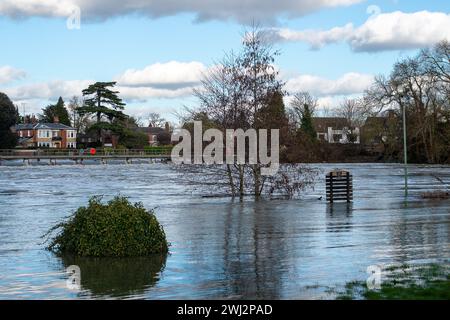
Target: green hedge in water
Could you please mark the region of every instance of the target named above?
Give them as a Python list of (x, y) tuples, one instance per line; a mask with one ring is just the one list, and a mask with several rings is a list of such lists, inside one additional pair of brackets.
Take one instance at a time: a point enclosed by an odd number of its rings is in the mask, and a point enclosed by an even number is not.
[(61, 223), (50, 229), (49, 234), (56, 230), (60, 231), (51, 241), (47, 249), (60, 255), (65, 254), (71, 254), (79, 256), (108, 257), (143, 256), (158, 253), (167, 253), (169, 245), (163, 228), (159, 223), (153, 211), (147, 211), (141, 203), (132, 204), (124, 196), (117, 196), (106, 204), (102, 204), (101, 197), (92, 197), (87, 207), (81, 207), (66, 221)]

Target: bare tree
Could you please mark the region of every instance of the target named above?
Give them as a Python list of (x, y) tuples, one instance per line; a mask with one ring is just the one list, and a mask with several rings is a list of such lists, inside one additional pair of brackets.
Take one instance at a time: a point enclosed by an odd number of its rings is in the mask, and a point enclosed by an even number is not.
[[(270, 42), (265, 39), (265, 35), (255, 27), (250, 31), (245, 33), (243, 41), (243, 50), (238, 55), (232, 52), (228, 55), (206, 74), (204, 74), (201, 83), (201, 88), (193, 91), (200, 103), (200, 108), (194, 117), (206, 119), (209, 125), (221, 130), (230, 129), (241, 129), (246, 130), (250, 128), (258, 129), (265, 127), (265, 122), (269, 117), (265, 113), (272, 97), (277, 93), (283, 96), (283, 82), (278, 79), (278, 72), (274, 66), (275, 57), (280, 53), (271, 47)], [(215, 174), (222, 172), (222, 176), (226, 179), (229, 190), (233, 196), (237, 195), (241, 197), (249, 193), (258, 198), (262, 193), (274, 193), (268, 184), (280, 186), (282, 180), (278, 180), (274, 177), (269, 178), (260, 174), (263, 167), (258, 158), (258, 164), (230, 164), (214, 167)], [(299, 183), (291, 188), (298, 189), (303, 185)], [(289, 183), (295, 182), (283, 180)]]
[[(378, 105), (380, 110), (388, 108), (398, 110), (397, 114), (400, 115), (402, 110), (406, 111), (409, 154), (413, 161), (433, 163), (438, 162), (448, 153), (448, 149), (449, 133), (444, 124), (448, 119), (448, 99), (449, 85), (448, 78), (450, 49), (448, 43), (444, 42), (431, 49), (425, 50), (415, 57), (405, 59), (395, 64), (391, 73), (388, 77), (382, 76), (377, 77), (375, 83), (366, 93), (364, 102), (373, 106)], [(398, 117), (399, 122), (403, 121)]]
[(439, 81), (443, 82), (446, 86), (446, 93), (449, 94), (448, 89), (450, 85), (450, 41), (445, 40), (435, 45), (432, 49), (426, 49), (421, 52), (420, 56), (425, 64), (425, 67), (428, 73), (436, 76)]
[(307, 106), (312, 117), (315, 113), (318, 106), (318, 102), (317, 98), (313, 97), (309, 92), (299, 92), (293, 95), (293, 99), (290, 104), (291, 119), (297, 128), (301, 120), (305, 111), (305, 106)]
[(147, 117), (149, 122), (149, 125), (153, 127), (163, 127), (166, 121), (164, 118), (162, 118), (160, 114), (155, 112), (150, 112)]
[(364, 106), (362, 99), (344, 99), (341, 103), (339, 107), (335, 111), (335, 115), (345, 118), (352, 127), (359, 127), (363, 125), (364, 121), (368, 114), (368, 110)]
[(84, 105), (83, 99), (77, 96), (73, 96), (70, 100), (67, 106), (68, 108), (70, 119), (71, 122), (73, 127), (75, 128), (80, 132), (85, 132), (86, 129), (94, 123), (90, 120), (90, 116), (86, 114), (84, 115), (80, 115), (77, 111), (77, 109)]

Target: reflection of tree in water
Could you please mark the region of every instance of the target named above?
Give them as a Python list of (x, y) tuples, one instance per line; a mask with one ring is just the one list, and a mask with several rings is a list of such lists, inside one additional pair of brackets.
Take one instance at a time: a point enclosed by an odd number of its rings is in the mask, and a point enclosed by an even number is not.
[(70, 256), (61, 258), (65, 268), (71, 265), (75, 265), (79, 266), (81, 273), (81, 288), (88, 291), (95, 296), (104, 296), (119, 297), (131, 295), (136, 295), (144, 293), (146, 289), (154, 285), (158, 281), (160, 272), (164, 269), (166, 261), (167, 255), (155, 255), (147, 257), (113, 258), (74, 257)]
[(283, 266), (289, 257), (283, 237), (284, 230), (283, 221), (271, 210), (265, 209), (264, 201), (258, 202), (232, 205), (228, 207), (225, 223), (224, 246), (224, 270), (231, 289), (230, 295), (248, 298), (279, 298), (283, 281)]
[(353, 203), (341, 202), (331, 203), (327, 204), (326, 211), (327, 220), (326, 227), (326, 232), (347, 232), (351, 231), (352, 227), (352, 221)]

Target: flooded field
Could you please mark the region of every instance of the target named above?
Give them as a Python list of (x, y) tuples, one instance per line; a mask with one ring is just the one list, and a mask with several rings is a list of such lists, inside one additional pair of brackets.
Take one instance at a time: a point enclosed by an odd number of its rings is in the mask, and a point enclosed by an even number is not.
[[(419, 196), (425, 191), (447, 189), (435, 176), (450, 185), (450, 166), (410, 166), (410, 191), (408, 197), (404, 197), (402, 166), (394, 164), (354, 164), (312, 165), (323, 171), (314, 190), (307, 191), (302, 199), (292, 200), (233, 201), (227, 198), (205, 198), (186, 187), (175, 170), (164, 164), (107, 165), (0, 166), (0, 299), (79, 299), (91, 298), (154, 299), (257, 299), (261, 298), (292, 299), (300, 298), (309, 299), (332, 298), (327, 289), (343, 286), (347, 281), (367, 279), (367, 266), (431, 262), (448, 263), (450, 258), (450, 200), (424, 200)], [(118, 193), (128, 196), (133, 201), (142, 201), (147, 208), (154, 208), (172, 246), (167, 257), (120, 259), (59, 258), (44, 250), (41, 237), (48, 229), (82, 205), (93, 195), (104, 195), (107, 200)], [(336, 167), (352, 171), (354, 181), (354, 201), (350, 204), (327, 204), (325, 200), (325, 172)], [(68, 274), (65, 269), (71, 265), (80, 266), (82, 286), (78, 289), (66, 285)]]

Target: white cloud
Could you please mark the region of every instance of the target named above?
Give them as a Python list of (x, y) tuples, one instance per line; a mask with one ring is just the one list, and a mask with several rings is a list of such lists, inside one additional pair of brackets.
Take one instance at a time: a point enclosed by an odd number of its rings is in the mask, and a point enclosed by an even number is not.
[(53, 100), (61, 96), (67, 98), (76, 95), (80, 95), (82, 90), (94, 81), (86, 80), (71, 80), (69, 81), (57, 80), (46, 82), (29, 84), (13, 87), (6, 88), (4, 91), (11, 99), (16, 100), (48, 99)]
[(347, 73), (337, 79), (329, 79), (312, 75), (301, 75), (287, 80), (286, 86), (286, 90), (291, 93), (307, 91), (314, 95), (319, 97), (349, 95), (361, 93), (371, 85), (374, 79), (372, 75), (350, 72), (352, 73)]
[[(176, 75), (175, 69), (169, 68), (163, 68), (168, 73), (149, 73), (149, 70), (161, 70), (163, 64), (153, 64), (141, 70), (129, 70), (117, 77), (119, 81), (116, 88), (122, 98), (128, 102), (135, 101), (143, 102), (152, 99), (171, 99), (188, 97), (192, 95), (192, 90), (199, 86), (199, 78), (195, 77), (190, 73), (185, 75), (184, 80)], [(373, 75), (355, 73), (347, 73), (336, 79), (329, 79), (313, 75), (299, 75), (288, 78), (286, 84), (286, 90), (291, 93), (307, 91), (319, 97), (330, 96), (348, 95), (362, 93), (373, 81)], [(54, 100), (61, 96), (67, 99), (75, 95), (81, 95), (82, 90), (96, 81), (92, 80), (57, 80), (52, 81), (8, 87), (3, 90), (14, 100), (24, 100), (43, 99)], [(182, 63), (186, 72), (191, 70), (189, 66), (201, 67), (199, 63)], [(171, 67), (180, 63), (170, 63)], [(170, 75), (169, 70), (175, 71)], [(206, 68), (202, 65), (201, 69)]]
[(69, 16), (76, 5), (78, 1), (68, 0), (2, 0), (0, 3), (0, 15), (9, 16), (14, 18), (25, 17), (37, 16), (56, 17), (60, 17)]
[(81, 8), (82, 17), (90, 19), (105, 19), (116, 16), (120, 16), (132, 13), (136, 13), (153, 18), (174, 15), (180, 13), (193, 13), (198, 21), (211, 20), (224, 20), (233, 19), (240, 22), (247, 23), (254, 21), (267, 22), (274, 22), (279, 16), (294, 17), (303, 16), (312, 12), (328, 7), (349, 6), (365, 0), (304, 0), (300, 1), (286, 0), (275, 1), (271, 0), (206, 0), (150, 0), (100, 0), (94, 1), (88, 0), (3, 0), (0, 3), (0, 14), (12, 17), (31, 16), (58, 17), (65, 17), (69, 15), (74, 5)]
[(334, 108), (337, 104), (340, 98), (336, 97), (326, 96), (327, 97), (322, 97), (317, 100), (319, 108)]
[[(202, 73), (208, 71), (208, 67), (199, 62), (184, 62), (172, 61), (165, 63), (157, 63), (149, 65), (142, 69), (129, 69), (117, 76), (115, 80), (118, 81), (116, 90), (120, 92), (119, 96), (124, 99), (126, 103), (130, 105), (127, 110), (130, 114), (142, 116), (148, 108), (146, 106), (150, 102), (155, 103), (157, 99), (169, 104), (173, 101), (180, 106), (181, 101), (192, 98), (192, 90), (199, 87)], [(373, 76), (359, 73), (347, 73), (336, 79), (329, 79), (313, 75), (294, 75), (286, 73), (281, 70), (282, 78), (286, 79), (286, 90), (291, 94), (302, 91), (308, 91), (319, 98), (319, 104), (325, 106), (333, 105), (337, 98), (349, 95), (361, 94), (373, 82)], [(59, 96), (63, 97), (67, 102), (73, 95), (80, 96), (83, 89), (96, 81), (94, 80), (56, 80), (44, 82), (5, 87), (4, 91), (14, 102), (25, 105), (28, 112), (39, 112), (42, 107), (51, 102), (55, 102)], [(286, 101), (289, 102), (289, 96)]]
[(0, 84), (5, 84), (18, 80), (22, 79), (26, 77), (26, 73), (24, 71), (14, 68), (10, 66), (2, 66), (4, 67), (0, 67)]
[(372, 16), (361, 26), (357, 27), (350, 23), (342, 27), (338, 27), (327, 30), (311, 30), (295, 31), (287, 29), (271, 29), (272, 37), (276, 41), (299, 41), (309, 43), (313, 49), (317, 49), (329, 44), (343, 42), (348, 43), (354, 51), (375, 51), (409, 49), (423, 48), (434, 44), (445, 39), (450, 40), (450, 15), (442, 12), (435, 12), (423, 11), (412, 13), (405, 13), (397, 10), (396, 12), (379, 14)]
[(144, 125), (148, 125), (148, 115), (153, 112), (159, 113), (161, 116), (167, 120), (176, 120), (175, 114), (177, 110), (173, 105), (167, 105), (163, 102), (164, 103), (159, 103), (137, 104), (128, 104), (125, 108), (125, 113), (141, 119), (144, 123)]
[(143, 102), (153, 98), (178, 98), (190, 96), (192, 93), (193, 87), (179, 88), (171, 90), (172, 89), (162, 89), (147, 87), (136, 87), (118, 86), (117, 89), (120, 93), (120, 97), (126, 100), (131, 101), (139, 101)]
[(127, 70), (122, 74), (116, 77), (117, 84), (124, 86), (137, 86), (161, 88), (180, 88), (199, 83), (200, 80), (203, 73), (207, 71), (207, 67), (199, 62), (185, 62), (172, 61), (165, 63), (158, 63), (150, 65), (141, 70), (131, 69)]
[(353, 24), (349, 23), (343, 27), (336, 27), (329, 30), (323, 31), (313, 30), (295, 31), (288, 29), (274, 29), (268, 32), (272, 32), (272, 40), (277, 41), (307, 42), (314, 49), (318, 49), (322, 47), (327, 44), (339, 42), (348, 38), (354, 31)]
[[(59, 80), (47, 82), (37, 83), (5, 88), (4, 91), (11, 99), (16, 100), (47, 99), (52, 100), (57, 99), (60, 95), (64, 98), (69, 98), (75, 95), (80, 96), (82, 91), (95, 81), (91, 80), (70, 80), (68, 81)], [(145, 101), (152, 98), (175, 98), (189, 96), (192, 92), (193, 87), (189, 87), (170, 89), (146, 87), (135, 86), (134, 87), (117, 85), (116, 90), (120, 92), (119, 96), (126, 100)]]
[[(165, 63), (156, 63), (139, 70), (131, 69), (127, 70), (115, 78), (117, 85), (116, 89), (120, 92), (120, 96), (127, 101), (145, 101), (152, 98), (177, 98), (189, 96), (194, 88), (199, 85), (202, 73), (206, 71), (207, 67), (199, 62), (182, 62), (173, 61)], [(46, 82), (28, 84), (5, 88), (5, 92), (14, 100), (21, 100), (44, 99), (53, 100), (59, 97), (68, 98), (75, 95), (81, 95), (82, 90), (96, 81), (92, 80), (55, 80)], [(14, 72), (12, 68), (0, 68), (0, 79), (10, 80), (13, 76), (17, 77), (23, 75), (18, 71)], [(2, 73), (2, 69), (7, 70)]]

